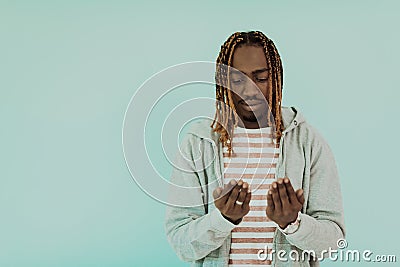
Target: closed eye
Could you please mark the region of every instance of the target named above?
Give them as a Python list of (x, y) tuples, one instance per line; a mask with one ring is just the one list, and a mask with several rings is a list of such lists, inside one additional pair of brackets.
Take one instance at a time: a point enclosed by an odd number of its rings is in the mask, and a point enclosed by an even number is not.
[(244, 80), (240, 79), (235, 79), (237, 80), (233, 80), (231, 81), (235, 84), (239, 84)]

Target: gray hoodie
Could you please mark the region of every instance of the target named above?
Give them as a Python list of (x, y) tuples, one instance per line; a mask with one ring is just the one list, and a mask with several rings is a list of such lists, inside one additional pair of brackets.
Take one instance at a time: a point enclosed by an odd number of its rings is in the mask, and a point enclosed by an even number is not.
[[(318, 260), (311, 260), (313, 254), (315, 259), (327, 258), (329, 249), (337, 249), (337, 242), (345, 237), (344, 217), (340, 183), (334, 158), (329, 146), (320, 134), (306, 122), (303, 116), (293, 107), (282, 107), (282, 115), (284, 127), (280, 144), (280, 149), (275, 178), (289, 177), (295, 190), (303, 188), (305, 200), (300, 216), (301, 222), (297, 231), (292, 234), (284, 234), (278, 229), (274, 232), (272, 266), (319, 266)], [(212, 131), (210, 120), (204, 120), (194, 123), (180, 144), (180, 151), (175, 158), (176, 168), (173, 169), (170, 182), (181, 187), (171, 187), (169, 191), (170, 203), (166, 210), (165, 228), (168, 240), (180, 259), (191, 262), (193, 266), (228, 266), (229, 254), (231, 239), (231, 232), (236, 226), (225, 219), (214, 205), (212, 195), (213, 190), (218, 186), (223, 185), (223, 155), (222, 144), (219, 140), (219, 134)]]

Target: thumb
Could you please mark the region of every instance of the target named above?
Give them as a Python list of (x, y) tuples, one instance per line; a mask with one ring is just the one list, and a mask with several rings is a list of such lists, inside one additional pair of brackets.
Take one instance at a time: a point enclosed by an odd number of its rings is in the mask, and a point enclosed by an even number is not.
[(305, 201), (304, 194), (304, 193), (303, 189), (298, 189), (296, 192), (296, 196), (299, 202), (303, 205)]

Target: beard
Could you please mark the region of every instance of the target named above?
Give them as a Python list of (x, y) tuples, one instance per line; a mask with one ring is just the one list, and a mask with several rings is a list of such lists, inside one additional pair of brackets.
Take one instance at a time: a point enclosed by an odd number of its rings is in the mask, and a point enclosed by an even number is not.
[(268, 110), (262, 110), (260, 114), (260, 111), (253, 113), (255, 112), (245, 112), (241, 114), (240, 118), (241, 122), (238, 124), (241, 124), (241, 127), (245, 127), (242, 125), (254, 125), (252, 126), (258, 125), (259, 128), (264, 127), (269, 127), (267, 126), (273, 127), (274, 123), (274, 121), (272, 113), (270, 114), (272, 122), (268, 122), (268, 114), (269, 114)]
[(268, 112), (266, 108), (265, 110), (260, 111), (253, 113), (255, 112), (247, 112), (242, 115), (242, 120), (249, 122), (260, 122), (268, 116)]
[(243, 116), (243, 120), (249, 122), (257, 122), (258, 120), (256, 116), (255, 117), (254, 113), (250, 113), (252, 114), (246, 115)]

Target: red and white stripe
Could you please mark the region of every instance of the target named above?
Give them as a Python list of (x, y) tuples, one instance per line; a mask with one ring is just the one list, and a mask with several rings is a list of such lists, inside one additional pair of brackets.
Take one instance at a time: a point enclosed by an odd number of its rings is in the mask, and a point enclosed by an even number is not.
[(272, 248), (273, 237), (276, 227), (276, 223), (270, 220), (266, 215), (266, 211), (267, 203), (266, 199), (268, 188), (274, 179), (276, 165), (279, 154), (279, 145), (272, 142), (271, 127), (256, 129), (250, 129), (235, 127), (232, 143), (233, 151), (231, 159), (228, 155), (227, 147), (224, 147), (224, 183), (227, 184), (232, 179), (239, 180), (241, 179), (249, 184), (252, 192), (252, 198), (250, 202), (250, 212), (245, 216), (240, 224), (232, 230), (232, 240), (229, 259), (229, 266), (271, 266), (270, 260), (260, 260), (257, 255), (258, 251), (267, 247)]

